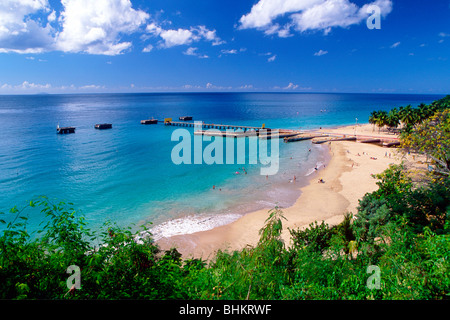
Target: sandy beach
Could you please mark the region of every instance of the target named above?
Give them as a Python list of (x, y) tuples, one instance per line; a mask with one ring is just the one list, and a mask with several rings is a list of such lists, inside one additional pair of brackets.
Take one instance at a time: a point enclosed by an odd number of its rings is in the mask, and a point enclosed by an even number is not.
[[(283, 213), (287, 220), (283, 221), (283, 238), (286, 245), (290, 245), (290, 235), (288, 229), (304, 228), (314, 221), (324, 221), (330, 225), (335, 225), (341, 222), (346, 212), (357, 213), (358, 200), (367, 193), (377, 189), (376, 181), (371, 175), (384, 171), (390, 164), (397, 163), (401, 161), (395, 148), (387, 148), (372, 144), (349, 141), (327, 143), (331, 158), (325, 168), (321, 169), (310, 176), (309, 184), (300, 188), (301, 194), (292, 207), (282, 208)], [(197, 258), (210, 259), (217, 250), (238, 250), (248, 246), (255, 246), (259, 239), (259, 232), (268, 216), (268, 209), (265, 209), (249, 213), (232, 223), (209, 230), (186, 235), (179, 235), (158, 240), (158, 245), (163, 249), (174, 247), (186, 258), (192, 257)], [(378, 129), (374, 130), (372, 125), (365, 124), (334, 128), (325, 128), (318, 131), (330, 133), (353, 134), (394, 138), (393, 134), (385, 132), (378, 133)], [(323, 179), (324, 183), (319, 183), (318, 179)]]

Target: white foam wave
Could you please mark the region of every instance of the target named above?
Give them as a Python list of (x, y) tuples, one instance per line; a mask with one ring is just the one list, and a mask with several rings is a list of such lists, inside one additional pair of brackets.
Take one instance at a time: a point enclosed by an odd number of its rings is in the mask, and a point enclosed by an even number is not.
[(238, 214), (220, 214), (216, 215), (202, 215), (196, 216), (194, 215), (170, 220), (154, 227), (149, 231), (153, 234), (153, 239), (156, 241), (162, 238), (178, 235), (192, 234), (192, 233), (209, 230), (232, 222), (243, 216)]

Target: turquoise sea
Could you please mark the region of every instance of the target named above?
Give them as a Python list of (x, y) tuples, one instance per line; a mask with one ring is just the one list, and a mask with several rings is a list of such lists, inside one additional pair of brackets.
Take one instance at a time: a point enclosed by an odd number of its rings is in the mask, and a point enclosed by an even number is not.
[[(91, 228), (98, 228), (107, 220), (137, 229), (141, 224), (153, 223), (153, 232), (156, 238), (181, 233), (187, 233), (208, 229), (234, 220), (243, 214), (256, 209), (291, 205), (299, 195), (298, 187), (306, 182), (307, 177), (314, 169), (327, 161), (327, 154), (321, 148), (307, 141), (287, 144), (280, 141), (279, 173), (268, 178), (260, 173), (261, 164), (208, 164), (175, 165), (171, 159), (171, 151), (178, 142), (171, 140), (172, 132), (180, 128), (161, 125), (141, 125), (140, 120), (151, 118), (161, 119), (170, 117), (175, 120), (182, 116), (193, 116), (195, 120), (216, 123), (257, 126), (264, 124), (269, 128), (304, 129), (351, 124), (367, 122), (370, 112), (410, 104), (414, 106), (440, 99), (442, 95), (370, 94), (218, 93), (150, 93), (144, 94), (35, 95), (0, 96), (0, 211), (6, 212), (13, 206), (21, 207), (36, 196), (45, 195), (54, 201), (72, 202), (85, 216)], [(43, 216), (37, 211), (30, 211), (29, 230), (36, 229)], [(76, 134), (56, 135), (56, 126), (76, 126)], [(94, 130), (95, 123), (112, 123), (114, 128), (107, 130)]]

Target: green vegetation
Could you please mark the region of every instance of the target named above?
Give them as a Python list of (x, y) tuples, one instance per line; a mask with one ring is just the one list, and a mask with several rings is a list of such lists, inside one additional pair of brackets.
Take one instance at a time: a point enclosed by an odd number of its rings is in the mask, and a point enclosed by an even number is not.
[(450, 110), (449, 108), (437, 112), (429, 118), (420, 123), (413, 131), (402, 133), (402, 148), (408, 152), (423, 154), (432, 159), (435, 165), (435, 171), (440, 174), (449, 175), (450, 173)]
[[(360, 200), (358, 211), (353, 215), (349, 213), (341, 224), (331, 227), (324, 223), (314, 223), (304, 230), (289, 230), (292, 244), (288, 247), (281, 239), (283, 213), (278, 207), (271, 210), (257, 245), (233, 252), (219, 251), (209, 262), (198, 259), (183, 259), (176, 249), (162, 252), (150, 237), (138, 237), (129, 230), (106, 223), (103, 229), (95, 232), (89, 229), (84, 218), (77, 213), (70, 204), (54, 204), (44, 197), (32, 201), (21, 210), (14, 208), (0, 216), (3, 227), (0, 240), (0, 299), (248, 299), (448, 299), (450, 295), (449, 255), (450, 251), (450, 177), (435, 170), (429, 174), (440, 177), (414, 183), (403, 165), (393, 165), (377, 176), (378, 190), (367, 194)], [(418, 152), (424, 152), (441, 161), (447, 159), (449, 148), (435, 143), (425, 144), (430, 139), (419, 140), (424, 128), (415, 124), (402, 139), (412, 139), (407, 145)], [(429, 118), (422, 121), (423, 126), (433, 126), (433, 135), (438, 141), (448, 133), (448, 110), (437, 109)], [(45, 218), (40, 230), (31, 235), (27, 232), (27, 215), (31, 210)], [(67, 268), (73, 265), (80, 267), (80, 289), (68, 282)], [(402, 122), (409, 121), (401, 115)]]
[(421, 104), (415, 108), (408, 104), (406, 107), (394, 108), (388, 111), (381, 110), (372, 112), (369, 117), (369, 123), (378, 126), (380, 129), (386, 126), (390, 129), (397, 128), (401, 123), (404, 132), (410, 132), (414, 127), (419, 125), (440, 111), (450, 108), (450, 95), (449, 95), (439, 100), (435, 101), (428, 105)]
[[(149, 237), (136, 239), (132, 232), (107, 224), (98, 236), (86, 228), (85, 220), (70, 207), (61, 203), (53, 205), (45, 197), (32, 202), (27, 206), (27, 210), (40, 210), (48, 218), (40, 236), (33, 240), (27, 232), (25, 210), (12, 209), (9, 215), (15, 220), (8, 223), (0, 238), (0, 298), (5, 299), (447, 299), (450, 293), (449, 257), (450, 249), (450, 179), (426, 185), (414, 186), (402, 166), (393, 166), (377, 177), (379, 189), (366, 195), (360, 202), (358, 212), (353, 218), (349, 213), (341, 224), (331, 227), (324, 223), (313, 223), (305, 230), (290, 230), (293, 246), (287, 247), (281, 239), (283, 215), (279, 208), (271, 210), (257, 246), (231, 252), (219, 251), (210, 263), (197, 259), (183, 260), (180, 254), (174, 249), (162, 253)], [(80, 266), (81, 288), (69, 290), (66, 271), (69, 265)], [(380, 271), (380, 288), (370, 289), (367, 285), (370, 275), (368, 266), (377, 266)]]

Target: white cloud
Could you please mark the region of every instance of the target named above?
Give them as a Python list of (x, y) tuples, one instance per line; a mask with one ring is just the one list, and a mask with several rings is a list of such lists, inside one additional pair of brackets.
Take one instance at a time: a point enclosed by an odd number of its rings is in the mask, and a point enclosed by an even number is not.
[(62, 8), (58, 18), (56, 11), (50, 8), (48, 0), (1, 0), (0, 5), (0, 52), (13, 52), (25, 54), (36, 53), (58, 50), (65, 52), (83, 52), (93, 54), (116, 55), (131, 47), (131, 42), (121, 41), (122, 36), (136, 32), (150, 16), (143, 11), (133, 9), (130, 0), (61, 0)]
[(272, 62), (275, 61), (275, 60), (277, 56), (275, 55), (272, 56), (267, 59), (268, 62)]
[(237, 54), (237, 50), (235, 49), (230, 49), (228, 50), (222, 50), (220, 51), (224, 54)]
[(56, 13), (54, 10), (48, 15), (47, 19), (49, 23), (54, 22), (56, 19)]
[(290, 82), (287, 86), (283, 87), (277, 86), (272, 87), (271, 89), (274, 90), (282, 90), (286, 91), (290, 90), (295, 91), (311, 91), (312, 89), (312, 87), (301, 87), (300, 85)]
[(155, 24), (157, 23), (152, 22), (146, 26), (146, 30), (149, 34), (157, 36), (162, 32), (162, 28), (157, 25)]
[(291, 35), (290, 28), (294, 25), (292, 24), (287, 24), (283, 27), (279, 27), (281, 26), (278, 24), (274, 24), (267, 28), (264, 32), (267, 35), (271, 35), (276, 34), (281, 38), (286, 38), (292, 36), (294, 35), (292, 33)]
[(182, 53), (186, 55), (196, 56), (197, 54), (197, 52), (196, 52), (198, 48), (190, 47), (184, 52)]
[(106, 87), (104, 86), (97, 85), (91, 84), (93, 85), (85, 85), (78, 88), (81, 90), (94, 90), (103, 89)]
[(153, 49), (153, 45), (150, 44), (146, 46), (142, 51), (142, 52), (147, 53), (152, 51)]
[(449, 37), (450, 37), (450, 34), (449, 34), (442, 32), (440, 34), (439, 32), (439, 37), (443, 38), (439, 40), (438, 43), (442, 43), (444, 42), (444, 38)]
[(293, 83), (289, 83), (288, 86), (287, 86), (282, 89), (287, 90), (295, 90), (299, 88), (299, 85), (297, 85)]
[(320, 51), (314, 53), (314, 56), (322, 56), (328, 54), (328, 51), (322, 50), (323, 49), (319, 50)]
[[(212, 30), (203, 25), (194, 26), (187, 28), (168, 28), (164, 26), (171, 25), (170, 21), (164, 20), (161, 25), (156, 22), (149, 22), (150, 15), (143, 10), (133, 8), (132, 0), (61, 0), (57, 11), (50, 7), (49, 0), (0, 0), (0, 53), (13, 52), (24, 54), (32, 54), (57, 50), (62, 52), (83, 53), (102, 55), (119, 55), (130, 49), (133, 45), (129, 36), (136, 33), (142, 34), (140, 39), (144, 41), (152, 37), (160, 38), (158, 48), (168, 48), (183, 45), (188, 45), (201, 41), (209, 42), (214, 46), (220, 45), (226, 42), (217, 36), (216, 30)], [(154, 48), (155, 44), (146, 44), (142, 52), (149, 52)], [(160, 13), (156, 13), (153, 19), (157, 19)]]
[(389, 47), (392, 48), (397, 48), (401, 43), (402, 42), (397, 42), (393, 44)]
[(39, 53), (47, 50), (53, 45), (52, 28), (46, 21), (32, 20), (29, 15), (40, 14), (49, 16), (48, 21), (52, 18), (47, 0), (0, 0), (0, 52), (12, 52), (28, 54), (33, 53)]
[(43, 84), (35, 83), (27, 81), (25, 81), (20, 84), (17, 85), (13, 85), (5, 83), (0, 86), (0, 91), (7, 93), (36, 93), (49, 90), (53, 88), (52, 87), (49, 83)]
[(121, 36), (136, 32), (145, 23), (149, 16), (145, 11), (133, 9), (130, 0), (61, 0), (64, 10), (61, 14), (62, 30), (57, 36), (57, 48), (65, 52), (84, 52), (92, 54), (111, 55), (118, 55), (132, 46), (131, 42), (121, 41)]
[(183, 45), (187, 45), (191, 44), (194, 40), (194, 34), (189, 30), (179, 28), (181, 29), (175, 30), (166, 30), (162, 31), (159, 35), (164, 41), (163, 47), (168, 48), (175, 46)]
[(289, 13), (301, 11), (309, 8), (324, 1), (322, 0), (261, 0), (253, 6), (250, 13), (241, 17), (240, 22), (240, 29), (255, 28), (261, 28), (271, 26), (273, 20), (278, 17)]
[(16, 87), (16, 88), (21, 89), (47, 89), (51, 88), (51, 85), (49, 84), (42, 85), (42, 84), (29, 83), (28, 81), (24, 81), (21, 85), (17, 86)]
[(199, 54), (197, 51), (199, 49), (194, 47), (190, 47), (185, 51), (184, 50), (183, 54), (191, 56), (195, 56), (199, 58), (210, 58), (206, 55)]
[[(252, 8), (249, 14), (241, 16), (239, 28), (244, 29), (255, 28), (262, 31), (269, 35), (276, 34), (280, 37), (287, 37), (291, 35), (290, 31), (291, 27), (300, 32), (321, 30), (327, 35), (333, 27), (348, 27), (352, 25), (360, 23), (369, 17), (368, 5), (376, 5), (380, 8), (383, 18), (392, 11), (392, 0), (376, 0), (361, 7), (359, 7), (348, 0), (259, 0)], [(281, 26), (275, 20), (287, 15), (290, 21)]]
[(188, 90), (193, 89), (202, 89), (202, 87), (197, 85), (195, 85), (185, 84), (187, 85), (184, 85), (183, 84), (182, 89)]
[(189, 45), (195, 42), (203, 40), (209, 42), (214, 46), (226, 43), (217, 36), (216, 30), (210, 30), (205, 27), (201, 25), (199, 26), (191, 27), (188, 29), (178, 28), (177, 30), (173, 29), (164, 29), (156, 23), (152, 22), (146, 26), (146, 32), (150, 35), (155, 37), (159, 37), (162, 39), (159, 44), (159, 48), (170, 48), (176, 46), (185, 45)]
[(211, 83), (207, 83), (205, 87), (207, 89), (224, 90), (230, 90), (233, 88), (230, 86), (227, 87), (223, 86), (218, 86), (214, 85)]
[(41, 83), (36, 83), (28, 81), (23, 81), (22, 83), (14, 85), (5, 83), (0, 85), (0, 92), (8, 94), (33, 94), (45, 92), (48, 93), (65, 93), (88, 92), (101, 92), (108, 88), (104, 85), (99, 85), (93, 84), (78, 86), (73, 85), (75, 84), (67, 85), (60, 85), (56, 86), (48, 83), (43, 84)]
[(199, 37), (204, 39), (207, 41), (212, 42), (212, 45), (215, 46), (220, 45), (225, 43), (225, 41), (221, 40), (217, 35), (215, 30), (209, 30), (204, 26), (198, 26), (192, 29), (197, 33)]

